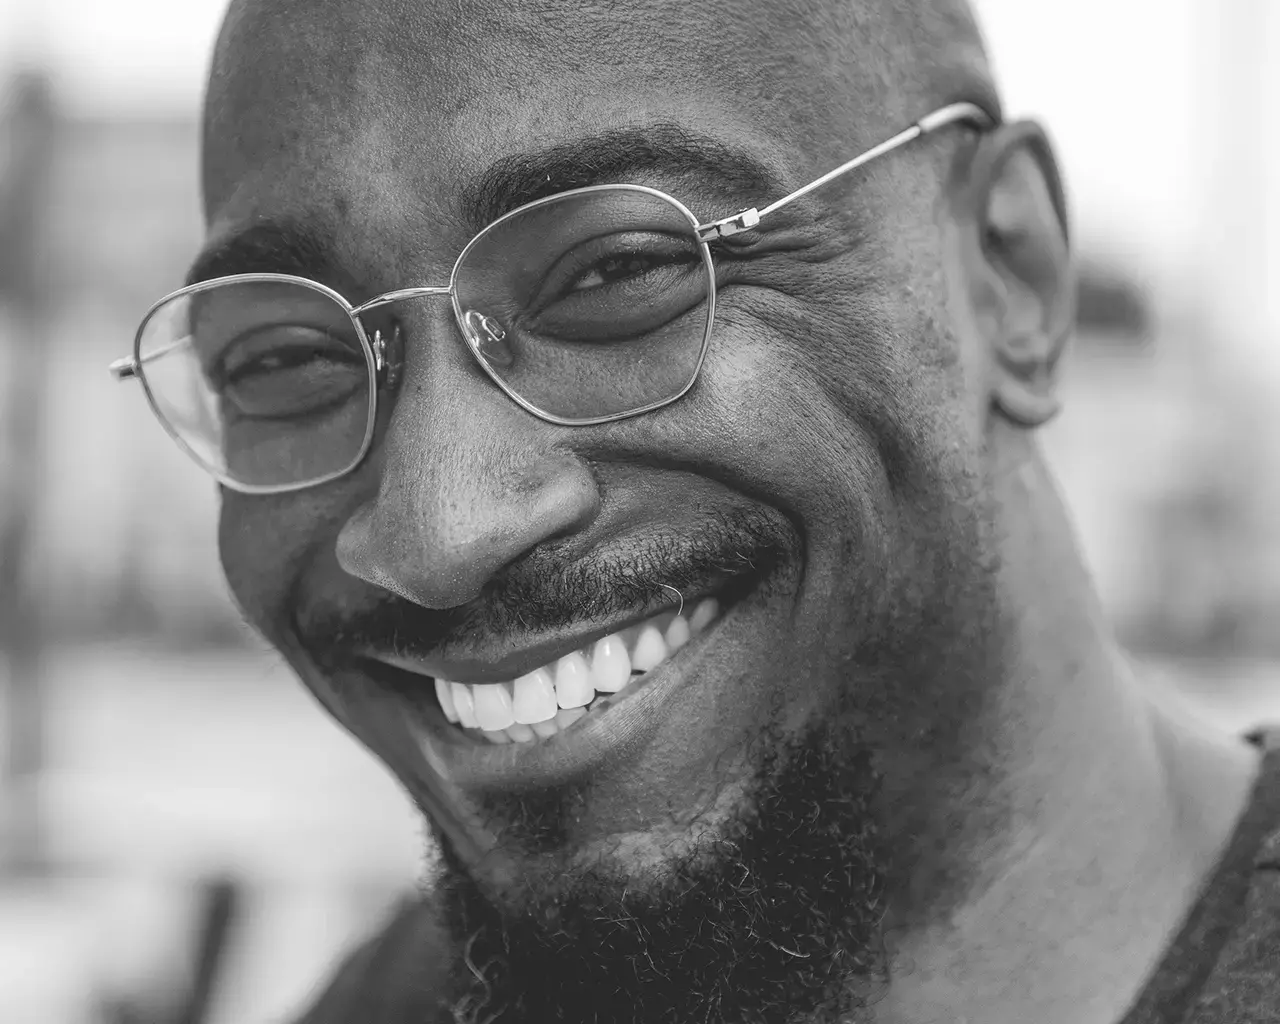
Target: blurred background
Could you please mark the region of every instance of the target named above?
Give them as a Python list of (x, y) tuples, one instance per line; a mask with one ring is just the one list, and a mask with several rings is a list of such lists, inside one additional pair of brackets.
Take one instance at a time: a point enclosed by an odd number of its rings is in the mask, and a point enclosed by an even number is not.
[[(214, 546), (215, 490), (152, 422), (136, 387), (114, 387), (104, 367), (128, 349), (139, 314), (180, 281), (199, 242), (196, 121), (206, 60), (224, 0), (0, 0), (0, 1020), (7, 1024), (223, 1024), (284, 1020), (347, 948), (375, 925), (412, 884), (423, 854), (421, 833), (390, 776), (321, 714), (268, 650), (245, 631), (221, 584)], [(977, 0), (1011, 113), (1041, 116), (1054, 133), (1071, 191), (1081, 268), (1081, 331), (1066, 366), (1066, 411), (1045, 436), (1110, 615), (1153, 679), (1233, 729), (1280, 719), (1280, 131), (1270, 130), (1280, 99), (1280, 5), (1270, 0), (1078, 0), (1066, 5)]]

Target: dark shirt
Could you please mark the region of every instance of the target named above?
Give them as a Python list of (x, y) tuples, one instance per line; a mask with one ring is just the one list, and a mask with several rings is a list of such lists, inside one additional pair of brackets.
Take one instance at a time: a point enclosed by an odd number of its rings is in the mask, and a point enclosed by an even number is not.
[[(1280, 1024), (1280, 736), (1276, 736), (1266, 756), (1251, 799), (1214, 871), (1206, 879), (1202, 892), (1132, 1008), (1117, 1024)], [(441, 1009), (432, 994), (443, 989), (447, 945), (429, 905), (414, 903), (405, 906), (382, 933), (351, 956), (309, 1013), (297, 1024), (435, 1024)]]
[(1166, 953), (1134, 1005), (1119, 1024), (1280, 1024), (1280, 736), (1273, 736), (1250, 802), (1238, 823), (1234, 835)]

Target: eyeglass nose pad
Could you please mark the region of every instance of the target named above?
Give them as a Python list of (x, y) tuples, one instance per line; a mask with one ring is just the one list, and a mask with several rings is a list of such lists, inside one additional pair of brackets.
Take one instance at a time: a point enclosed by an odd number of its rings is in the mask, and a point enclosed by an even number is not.
[(505, 341), (506, 333), (501, 324), (494, 318), (473, 309), (466, 312), (463, 317), (464, 333), (468, 342), (478, 355), (491, 366), (507, 369), (515, 363), (515, 354)]

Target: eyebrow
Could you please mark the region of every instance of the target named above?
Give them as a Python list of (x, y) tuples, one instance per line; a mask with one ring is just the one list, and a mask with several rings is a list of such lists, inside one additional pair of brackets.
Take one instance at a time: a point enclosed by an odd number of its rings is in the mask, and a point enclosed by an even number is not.
[[(562, 192), (593, 185), (628, 182), (630, 178), (696, 178), (706, 183), (698, 190), (704, 194), (725, 194), (725, 207), (706, 212), (709, 220), (732, 212), (733, 196), (746, 196), (756, 202), (785, 191), (779, 176), (746, 150), (666, 121), (640, 127), (615, 129), (541, 150), (498, 159), (461, 190), (458, 209), (474, 233), (519, 206)], [(215, 244), (197, 257), (186, 279), (188, 285), (224, 276), (249, 273), (285, 273), (322, 281), (333, 279), (337, 271), (334, 240), (329, 232), (295, 220), (264, 221)]]
[(321, 281), (331, 278), (335, 268), (333, 259), (334, 245), (327, 233), (296, 221), (286, 220), (259, 223), (220, 242), (201, 253), (193, 263), (185, 281), (189, 285), (219, 277), (250, 273), (284, 273)]
[[(616, 129), (528, 154), (520, 154), (498, 160), (461, 193), (461, 212), (477, 231), (504, 214), (520, 206), (557, 193), (593, 185), (628, 182), (628, 177), (701, 177), (711, 188), (701, 190), (726, 193), (725, 204), (732, 205), (731, 194), (760, 197), (784, 191), (778, 176), (748, 151), (672, 123), (660, 122), (637, 128)], [(724, 210), (711, 211), (711, 219), (724, 215)]]

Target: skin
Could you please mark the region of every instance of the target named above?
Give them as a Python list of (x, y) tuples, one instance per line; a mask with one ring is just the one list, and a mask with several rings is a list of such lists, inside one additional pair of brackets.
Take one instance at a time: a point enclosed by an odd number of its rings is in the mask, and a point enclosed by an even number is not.
[[(513, 934), (590, 954), (574, 919), (533, 927), (548, 908), (620, 907), (619, 884), (651, 897), (654, 935), (687, 921), (694, 905), (672, 895), (682, 877), (720, 893), (735, 867), (814, 914), (782, 923), (762, 904), (758, 933), (810, 944), (800, 958), (769, 951), (747, 925), (727, 936), (729, 950), (753, 950), (751, 1005), (711, 970), (685, 978), (684, 1003), (731, 1020), (828, 1020), (1110, 1023), (1130, 1003), (1232, 829), (1257, 768), (1248, 747), (1154, 701), (1110, 637), (1034, 433), (1055, 412), (1054, 371), (1072, 326), (1072, 274), (1062, 195), (1050, 148), (1034, 125), (990, 131), (943, 130), (795, 204), (746, 244), (722, 283), (712, 346), (697, 385), (683, 400), (647, 416), (589, 428), (563, 428), (531, 418), (490, 383), (463, 347), (446, 302), (414, 301), (393, 310), (404, 341), (398, 387), (384, 402), (374, 450), (354, 473), (316, 489), (267, 497), (224, 492), (220, 540), (226, 575), (247, 619), (281, 650), (327, 710), (390, 766), (428, 817), (448, 864), (429, 898), (441, 911), (421, 981), (444, 1013), (478, 1006), (461, 953), (471, 935)], [(217, 49), (207, 108), (203, 180), (210, 252), (264, 219), (305, 224), (320, 240), (318, 277), (355, 302), (390, 289), (442, 281), (477, 225), (463, 211), (492, 162), (568, 145), (606, 130), (662, 123), (700, 132), (753, 155), (784, 194), (955, 98), (996, 102), (964, 7), (873, 2), (776, 4), (471, 5), (261, 1), (233, 5)], [(715, 586), (717, 564), (753, 586), (698, 649), (639, 741), (547, 786), (477, 786), (442, 775), (404, 724), (403, 708), (352, 659), (358, 642), (390, 631), (422, 658), (495, 658), (573, 629), (645, 612)], [(725, 215), (770, 197), (715, 174), (636, 169), (621, 179), (665, 188), (705, 216)], [(838, 983), (814, 1003), (785, 986), (809, 961), (830, 967)], [(539, 984), (517, 941), (504, 993)], [(813, 841), (795, 847), (778, 826), (803, 803)], [(844, 871), (846, 886), (806, 886), (802, 873), (822, 864)], [(745, 546), (763, 577), (733, 561)], [(269, 259), (223, 272), (280, 269)]]

